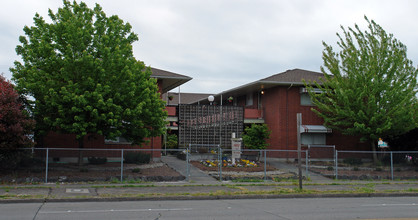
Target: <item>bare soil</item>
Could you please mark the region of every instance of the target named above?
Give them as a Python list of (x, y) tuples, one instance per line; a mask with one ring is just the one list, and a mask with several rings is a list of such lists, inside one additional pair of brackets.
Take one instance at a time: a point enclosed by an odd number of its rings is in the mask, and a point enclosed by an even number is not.
[[(75, 182), (98, 181), (106, 181), (119, 180), (121, 175), (120, 163), (115, 163), (109, 162), (105, 164), (97, 165), (86, 164), (81, 167), (76, 164), (51, 164), (48, 169), (48, 182)], [(183, 180), (185, 177), (163, 163), (151, 163), (143, 165), (129, 164), (124, 164), (123, 175), (123, 180), (163, 181), (176, 181)], [(4, 171), (0, 173), (0, 182), (7, 183), (27, 183), (44, 182), (46, 174), (44, 166), (33, 166), (28, 168), (22, 168), (8, 172)]]
[[(375, 171), (377, 170), (338, 170), (338, 178), (341, 179), (354, 179), (352, 180), (361, 179), (391, 179), (391, 171), (389, 170)], [(402, 171), (393, 171), (394, 179), (418, 179), (418, 172), (417, 172), (413, 170), (404, 170)], [(317, 168), (311, 168), (310, 171), (321, 174), (321, 175), (332, 178), (336, 175), (334, 170), (321, 169)]]

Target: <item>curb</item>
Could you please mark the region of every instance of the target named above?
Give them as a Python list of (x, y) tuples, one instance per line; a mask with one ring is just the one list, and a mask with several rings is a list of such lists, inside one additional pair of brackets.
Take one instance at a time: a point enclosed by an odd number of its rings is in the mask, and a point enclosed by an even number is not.
[(275, 194), (277, 195), (269, 194), (265, 195), (261, 194), (257, 195), (230, 195), (208, 196), (168, 196), (146, 197), (123, 197), (101, 198), (82, 198), (84, 199), (77, 198), (73, 199), (69, 198), (59, 199), (24, 199), (0, 200), (0, 204), (23, 203), (48, 203), (55, 202), (53, 203), (72, 202), (106, 202), (129, 201), (155, 201), (178, 200), (225, 200), (248, 199), (281, 199), (304, 198), (356, 198), (379, 197), (418, 197), (418, 193), (355, 193), (353, 194)]

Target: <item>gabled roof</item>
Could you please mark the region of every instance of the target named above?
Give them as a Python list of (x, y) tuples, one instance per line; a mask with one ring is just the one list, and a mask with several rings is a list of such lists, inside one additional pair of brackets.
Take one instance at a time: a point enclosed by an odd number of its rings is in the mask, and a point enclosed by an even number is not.
[[(167, 92), (169, 93), (163, 94), (162, 99), (166, 101), (168, 105), (178, 105), (180, 100), (180, 104), (191, 104), (196, 102), (202, 99), (206, 99), (212, 94), (196, 93), (180, 93), (180, 96), (179, 93), (171, 92)], [(168, 96), (172, 96), (173, 98), (172, 100), (168, 100)]]
[(315, 81), (320, 82), (320, 78), (324, 76), (322, 73), (305, 70), (299, 69), (294, 69), (292, 70), (288, 70), (284, 72), (276, 74), (266, 78), (237, 87), (223, 92), (217, 95), (222, 94), (228, 96), (235, 96), (245, 94), (252, 92), (259, 91), (281, 85), (304, 85), (304, 80), (308, 82), (311, 81)]
[(273, 75), (264, 79), (258, 81), (261, 82), (271, 82), (284, 83), (295, 84), (293, 83), (303, 84), (304, 79), (307, 82), (311, 81), (315, 81), (319, 82), (321, 77), (323, 77), (323, 73), (316, 72), (299, 69), (294, 69), (292, 70), (288, 70), (285, 72)]
[[(244, 95), (249, 93), (256, 92), (278, 86), (288, 86), (295, 85), (299, 86), (304, 85), (304, 81), (308, 82), (313, 81), (320, 83), (320, 79), (324, 76), (323, 73), (299, 69), (291, 69), (293, 70), (288, 70), (284, 72), (273, 75), (266, 78), (249, 83), (226, 91), (220, 93), (215, 95), (215, 100), (219, 100), (220, 95), (224, 98), (231, 96), (237, 96)], [(203, 102), (205, 100), (198, 100)]]
[(183, 75), (182, 75), (175, 73), (151, 67), (151, 71), (152, 71), (151, 77), (156, 78), (161, 81), (162, 89), (161, 87), (162, 93), (165, 93), (187, 82), (191, 80), (193, 78)]

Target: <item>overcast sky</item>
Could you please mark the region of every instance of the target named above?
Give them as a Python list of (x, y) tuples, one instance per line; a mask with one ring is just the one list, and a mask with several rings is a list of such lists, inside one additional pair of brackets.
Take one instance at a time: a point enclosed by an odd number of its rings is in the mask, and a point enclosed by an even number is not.
[[(116, 15), (133, 26), (133, 31), (139, 35), (139, 41), (134, 44), (134, 56), (149, 66), (193, 77), (191, 81), (181, 86), (181, 92), (217, 93), (291, 69), (297, 68), (315, 71), (319, 71), (322, 64), (322, 40), (333, 45), (337, 42), (336, 32), (341, 32), (340, 25), (351, 28), (356, 23), (365, 28), (364, 15), (374, 20), (408, 47), (408, 58), (412, 60), (416, 67), (418, 60), (418, 1), (409, 0), (267, 0), (118, 0), (84, 0), (92, 9), (97, 1), (107, 15)], [(61, 0), (15, 0), (2, 2), (0, 9), (0, 73), (3, 72), (6, 78), (11, 79), (10, 68), (15, 60), (19, 59), (15, 51), (19, 36), (23, 34), (23, 26), (33, 26), (33, 18), (36, 12), (45, 18), (50, 7), (55, 13), (62, 4)]]

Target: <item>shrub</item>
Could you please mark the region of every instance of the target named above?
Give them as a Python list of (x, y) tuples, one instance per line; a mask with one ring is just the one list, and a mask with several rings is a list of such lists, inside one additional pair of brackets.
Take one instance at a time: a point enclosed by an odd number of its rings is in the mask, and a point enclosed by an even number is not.
[(376, 166), (375, 171), (381, 171), (384, 170), (380, 167), (377, 167)]
[(354, 166), (353, 171), (359, 171), (359, 167), (355, 167)]
[(361, 158), (346, 158), (342, 161), (345, 163), (349, 165), (361, 165), (362, 163), (362, 162)]
[(140, 173), (140, 168), (134, 168), (133, 170), (132, 168), (132, 173)]
[(330, 166), (328, 166), (327, 169), (329, 171), (333, 171), (334, 169), (334, 167)]
[(171, 135), (167, 135), (167, 140), (166, 145), (168, 149), (177, 149), (178, 147), (178, 138), (176, 134), (169, 134)]
[(150, 162), (151, 156), (152, 155), (140, 152), (129, 152), (124, 155), (124, 162), (130, 164), (128, 163), (135, 164), (146, 164)]
[(243, 140), (244, 144), (247, 149), (265, 149), (268, 145), (267, 141), (270, 137), (271, 132), (266, 124), (253, 124), (249, 127), (245, 128), (245, 133), (243, 136)]
[(107, 163), (107, 158), (105, 157), (89, 157), (88, 160), (90, 164), (97, 165), (103, 164)]
[(5, 170), (13, 170), (19, 167), (28, 167), (32, 166), (35, 162), (35, 161), (30, 152), (31, 151), (25, 150), (12, 150), (0, 149), (0, 167)]

